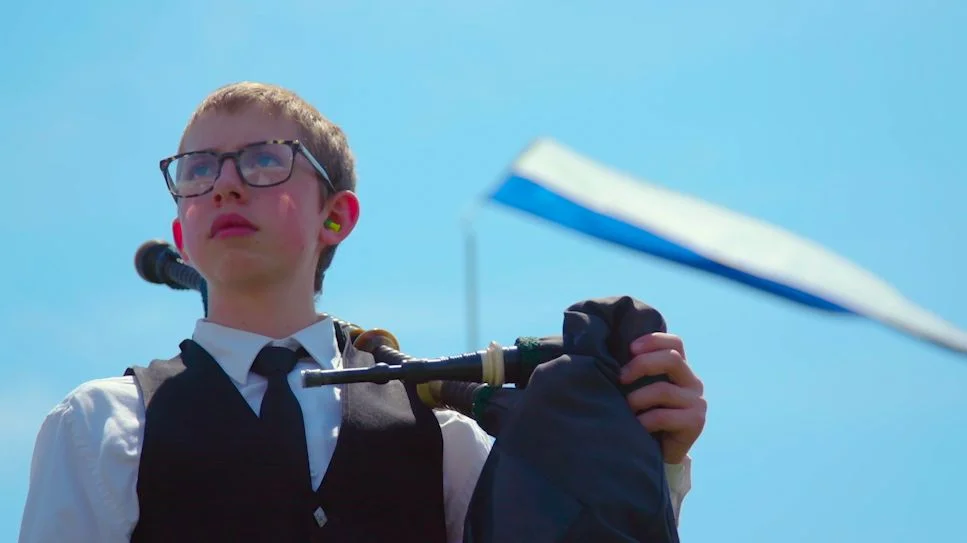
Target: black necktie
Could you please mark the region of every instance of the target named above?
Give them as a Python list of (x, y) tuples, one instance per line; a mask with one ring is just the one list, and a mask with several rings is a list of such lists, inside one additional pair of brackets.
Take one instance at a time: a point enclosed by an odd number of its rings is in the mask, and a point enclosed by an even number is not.
[(308, 455), (303, 415), (301, 408), (287, 381), (287, 376), (293, 369), (300, 357), (307, 354), (303, 348), (298, 352), (283, 347), (267, 346), (259, 352), (252, 366), (252, 371), (267, 378), (268, 386), (261, 405), (260, 417), (278, 446), (278, 451), (286, 465), (291, 465), (293, 469), (292, 473), (297, 479), (306, 481), (306, 485), (310, 486)]

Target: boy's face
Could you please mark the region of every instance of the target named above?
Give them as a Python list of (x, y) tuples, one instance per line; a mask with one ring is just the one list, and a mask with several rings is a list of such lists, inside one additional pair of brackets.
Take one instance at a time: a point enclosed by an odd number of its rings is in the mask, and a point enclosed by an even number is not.
[[(200, 196), (179, 199), (174, 229), (176, 242), (183, 255), (209, 282), (230, 285), (236, 288), (258, 288), (273, 283), (299, 281), (311, 288), (318, 256), (324, 246), (337, 244), (350, 233), (358, 217), (358, 202), (352, 193), (342, 192), (321, 202), (322, 185), (308, 161), (301, 154), (295, 158), (291, 179), (279, 185), (267, 187), (251, 187), (240, 179), (234, 160), (224, 160), (213, 190)], [(211, 112), (200, 117), (187, 129), (182, 151), (211, 150), (218, 152), (235, 151), (248, 144), (271, 140), (300, 139), (300, 131), (295, 123), (280, 116), (266, 114), (257, 108), (248, 108), (234, 114)], [(341, 227), (338, 232), (324, 226), (326, 218), (334, 219)], [(231, 227), (219, 228), (227, 220)]]

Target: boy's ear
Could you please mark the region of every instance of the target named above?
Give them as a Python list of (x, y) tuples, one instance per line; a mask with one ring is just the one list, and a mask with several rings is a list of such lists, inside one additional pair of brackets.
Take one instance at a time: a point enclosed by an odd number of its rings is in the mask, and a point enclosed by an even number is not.
[(184, 251), (182, 227), (180, 220), (181, 219), (175, 218), (172, 224), (172, 231), (173, 237), (176, 247), (184, 261), (188, 263), (188, 258)]
[(329, 198), (322, 211), (324, 215), (324, 222), (323, 227), (320, 231), (320, 240), (323, 245), (332, 246), (339, 244), (352, 232), (359, 219), (360, 207), (358, 198), (352, 191), (340, 191)]

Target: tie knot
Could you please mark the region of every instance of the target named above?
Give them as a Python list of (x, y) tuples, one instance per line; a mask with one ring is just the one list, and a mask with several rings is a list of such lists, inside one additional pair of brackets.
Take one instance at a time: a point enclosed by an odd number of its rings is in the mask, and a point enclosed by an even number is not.
[(267, 346), (260, 351), (252, 365), (252, 371), (257, 374), (266, 377), (271, 377), (284, 376), (290, 373), (300, 358), (306, 354), (305, 350), (301, 349), (297, 352), (285, 347)]

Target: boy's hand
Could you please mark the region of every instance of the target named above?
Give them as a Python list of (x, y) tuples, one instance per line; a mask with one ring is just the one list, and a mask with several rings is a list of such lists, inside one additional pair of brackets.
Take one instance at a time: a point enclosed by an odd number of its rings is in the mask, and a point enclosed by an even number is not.
[(627, 396), (628, 403), (634, 412), (641, 413), (637, 418), (650, 433), (661, 432), (661, 444), (665, 462), (669, 464), (680, 464), (705, 427), (707, 405), (703, 396), (704, 392), (703, 385), (687, 364), (682, 338), (666, 333), (653, 333), (637, 338), (630, 347), (633, 358), (623, 369), (620, 380), (622, 384), (629, 384), (644, 376), (666, 374), (671, 382), (656, 382), (631, 392)]

